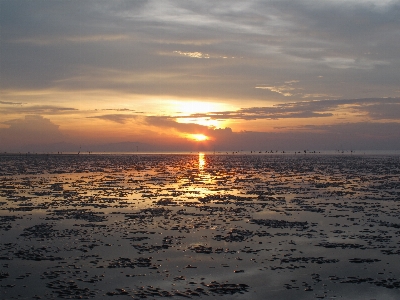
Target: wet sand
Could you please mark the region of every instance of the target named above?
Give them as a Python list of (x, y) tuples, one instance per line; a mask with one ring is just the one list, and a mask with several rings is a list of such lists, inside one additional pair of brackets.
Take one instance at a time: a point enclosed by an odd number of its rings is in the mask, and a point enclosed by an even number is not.
[(222, 155), (14, 155), (0, 155), (0, 299), (105, 299), (178, 298), (234, 299), (400, 299), (400, 270), (397, 264), (400, 253), (400, 156), (290, 154)]

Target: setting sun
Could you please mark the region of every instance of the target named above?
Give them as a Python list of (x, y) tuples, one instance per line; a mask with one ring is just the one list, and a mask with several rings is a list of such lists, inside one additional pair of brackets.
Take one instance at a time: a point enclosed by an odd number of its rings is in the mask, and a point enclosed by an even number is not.
[(209, 139), (208, 137), (202, 134), (192, 134), (191, 133), (190, 138), (196, 141), (204, 141)]

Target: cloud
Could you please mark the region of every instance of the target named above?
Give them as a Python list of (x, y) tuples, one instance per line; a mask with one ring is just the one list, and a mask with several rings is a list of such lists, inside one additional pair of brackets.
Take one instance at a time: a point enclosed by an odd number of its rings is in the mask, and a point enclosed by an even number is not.
[(367, 98), (365, 99), (350, 99), (328, 100), (317, 100), (293, 102), (274, 105), (270, 107), (255, 107), (245, 108), (235, 111), (227, 111), (204, 113), (193, 114), (189, 116), (181, 116), (177, 117), (185, 118), (189, 117), (194, 118), (208, 118), (221, 120), (236, 119), (246, 120), (269, 119), (306, 118), (312, 118), (329, 117), (333, 116), (334, 112), (342, 109), (346, 109), (356, 113), (365, 115), (374, 120), (396, 119), (400, 121), (400, 98)]
[[(333, 125), (325, 125), (319, 126), (315, 125), (311, 125), (304, 128), (306, 131), (305, 135), (309, 141), (310, 145), (314, 145), (315, 148), (318, 142), (323, 149), (376, 149), (382, 149), (386, 150), (395, 149), (399, 149), (400, 143), (400, 123), (396, 122), (382, 123), (358, 122), (359, 123), (344, 123)], [(313, 143), (312, 140), (313, 135), (317, 143)]]
[(329, 117), (333, 114), (329, 112), (323, 112), (313, 111), (309, 108), (305, 107), (302, 107), (296, 103), (292, 103), (292, 106), (286, 105), (275, 105), (271, 107), (260, 107), (244, 108), (237, 111), (233, 111), (213, 112), (202, 114), (193, 114), (188, 117), (195, 118), (202, 118), (206, 117), (217, 120), (226, 120), (230, 119), (245, 120), (274, 119), (291, 118), (308, 118), (325, 117)]
[[(240, 58), (238, 57), (223, 55), (211, 55), (207, 53), (197, 52), (199, 51), (193, 52), (188, 52), (178, 51), (176, 50), (172, 52), (175, 54), (177, 54), (182, 56), (186, 56), (192, 58), (203, 58), (210, 59), (208, 58), (217, 59), (233, 59)], [(239, 57), (241, 58), (243, 58), (243, 57)]]
[(349, 106), (360, 113), (364, 113), (368, 115), (372, 120), (396, 120), (400, 121), (400, 99), (389, 98), (391, 99), (386, 99), (379, 101), (374, 101), (366, 102), (360, 103), (356, 106)]
[(130, 115), (124, 114), (105, 114), (107, 115), (92, 116), (86, 117), (89, 118), (100, 119), (110, 121), (121, 124), (125, 124), (128, 121), (134, 119), (138, 118), (137, 117), (136, 115), (128, 114)]
[(11, 105), (21, 105), (25, 103), (18, 102), (4, 101), (0, 101), (0, 104)]
[(28, 115), (21, 119), (15, 119), (3, 122), (1, 122), (9, 127), (7, 128), (0, 128), (0, 140), (5, 142), (0, 147), (4, 150), (16, 149), (30, 145), (44, 145), (51, 143), (57, 143), (62, 141), (66, 138), (59, 129), (59, 126), (53, 123), (49, 120), (39, 115)]
[[(326, 94), (310, 93), (306, 93), (304, 92), (305, 88), (300, 86), (299, 85), (300, 81), (298, 80), (288, 80), (290, 81), (285, 81), (283, 84), (270, 86), (261, 84), (256, 86), (255, 88), (258, 89), (262, 90), (266, 90), (280, 94), (285, 97), (310, 98), (331, 98), (336, 96)], [(319, 76), (320, 79), (324, 76)]]
[(291, 91), (295, 90), (295, 88), (285, 85), (281, 85), (283, 86), (257, 86), (254, 88), (259, 89), (263, 89), (278, 93), (286, 97), (293, 96), (293, 94)]
[[(335, 94), (339, 81), (343, 81), (339, 91), (346, 97), (360, 97), (362, 92), (373, 82), (381, 88), (374, 88), (374, 95), (394, 96), (399, 78), (398, 71), (399, 65), (398, 54), (400, 46), (398, 31), (400, 24), (399, 1), (382, 2), (364, 1), (324, 1), (317, 3), (307, 0), (258, 1), (234, 2), (225, 0), (196, 2), (192, 1), (118, 1), (114, 3), (88, 0), (78, 5), (68, 1), (42, 1), (34, 4), (27, 1), (22, 5), (3, 0), (0, 13), (2, 82), (0, 88), (40, 88), (57, 87), (73, 90), (107, 89), (148, 95), (158, 90), (170, 95), (187, 96), (223, 97), (227, 99), (268, 99), (252, 88), (261, 80), (265, 82), (283, 82), (294, 76), (306, 83), (302, 92), (305, 96)], [(268, 84), (257, 88), (274, 90), (277, 98), (292, 95), (297, 97), (298, 90), (288, 90), (280, 84)], [(216, 59), (178, 59), (178, 55), (193, 58), (244, 57), (239, 60), (229, 60), (229, 64)], [(126, 74), (130, 74), (130, 78), (147, 78), (146, 83), (127, 79)], [(322, 83), (311, 80), (320, 75), (327, 79)], [(65, 82), (72, 78), (81, 78), (68, 86)], [(201, 81), (197, 80), (193, 76), (203, 76)], [(105, 77), (104, 70), (109, 70)]]
[(109, 109), (101, 109), (104, 111), (128, 111), (133, 112), (136, 111), (131, 109), (125, 108), (119, 108), (121, 109), (117, 108), (111, 108)]
[(321, 62), (332, 68), (343, 69), (351, 69), (349, 68), (358, 69), (375, 69), (376, 66), (385, 65), (387, 65), (391, 63), (389, 61), (379, 60), (374, 60), (362, 58), (361, 59), (357, 58), (353, 58), (333, 57), (324, 57)]
[(66, 44), (71, 43), (77, 43), (81, 44), (83, 43), (112, 42), (124, 40), (130, 38), (126, 35), (118, 34), (99, 34), (97, 35), (88, 35), (66, 36), (61, 37), (57, 36), (53, 36), (47, 37), (46, 36), (33, 38), (28, 38), (30, 37), (16, 39), (11, 41), (13, 43), (29, 44), (41, 46), (56, 45)]
[(192, 58), (210, 58), (209, 54), (198, 52), (187, 52), (177, 51), (173, 51), (173, 53), (174, 53), (185, 56)]
[(43, 115), (41, 114), (52, 115), (67, 114), (69, 113), (78, 111), (78, 109), (69, 107), (64, 107), (53, 105), (22, 105), (23, 103), (22, 104), (21, 102), (21, 106), (15, 107), (16, 106), (4, 108), (6, 107), (4, 107), (0, 108), (0, 112), (4, 114), (13, 114), (17, 113), (22, 114), (32, 114)]
[(374, 123), (361, 122), (357, 123), (344, 123), (333, 125), (321, 125), (301, 126), (284, 131), (283, 130), (271, 132), (258, 132), (250, 131), (234, 132), (229, 136), (215, 141), (215, 146), (217, 150), (237, 150), (269, 151), (294, 150), (298, 151), (329, 150), (387, 150), (400, 149), (400, 123)]
[(145, 123), (148, 125), (157, 127), (162, 128), (171, 128), (176, 130), (179, 132), (196, 134), (199, 133), (205, 133), (208, 131), (209, 127), (197, 124), (191, 123), (180, 123), (174, 120), (174, 118), (161, 116), (149, 116), (145, 117)]

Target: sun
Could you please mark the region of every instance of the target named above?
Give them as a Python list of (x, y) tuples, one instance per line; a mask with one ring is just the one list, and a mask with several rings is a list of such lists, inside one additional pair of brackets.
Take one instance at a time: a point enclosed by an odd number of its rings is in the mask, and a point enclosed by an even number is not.
[(204, 141), (209, 139), (206, 135), (202, 134), (192, 134), (191, 133), (190, 138), (196, 141)]

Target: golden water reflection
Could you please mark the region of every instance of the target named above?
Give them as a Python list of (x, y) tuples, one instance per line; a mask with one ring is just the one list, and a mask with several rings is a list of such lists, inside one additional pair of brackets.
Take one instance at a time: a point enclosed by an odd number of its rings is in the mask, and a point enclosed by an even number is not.
[(200, 171), (204, 170), (205, 164), (206, 166), (205, 154), (203, 153), (199, 153), (199, 160), (198, 165), (199, 171)]

